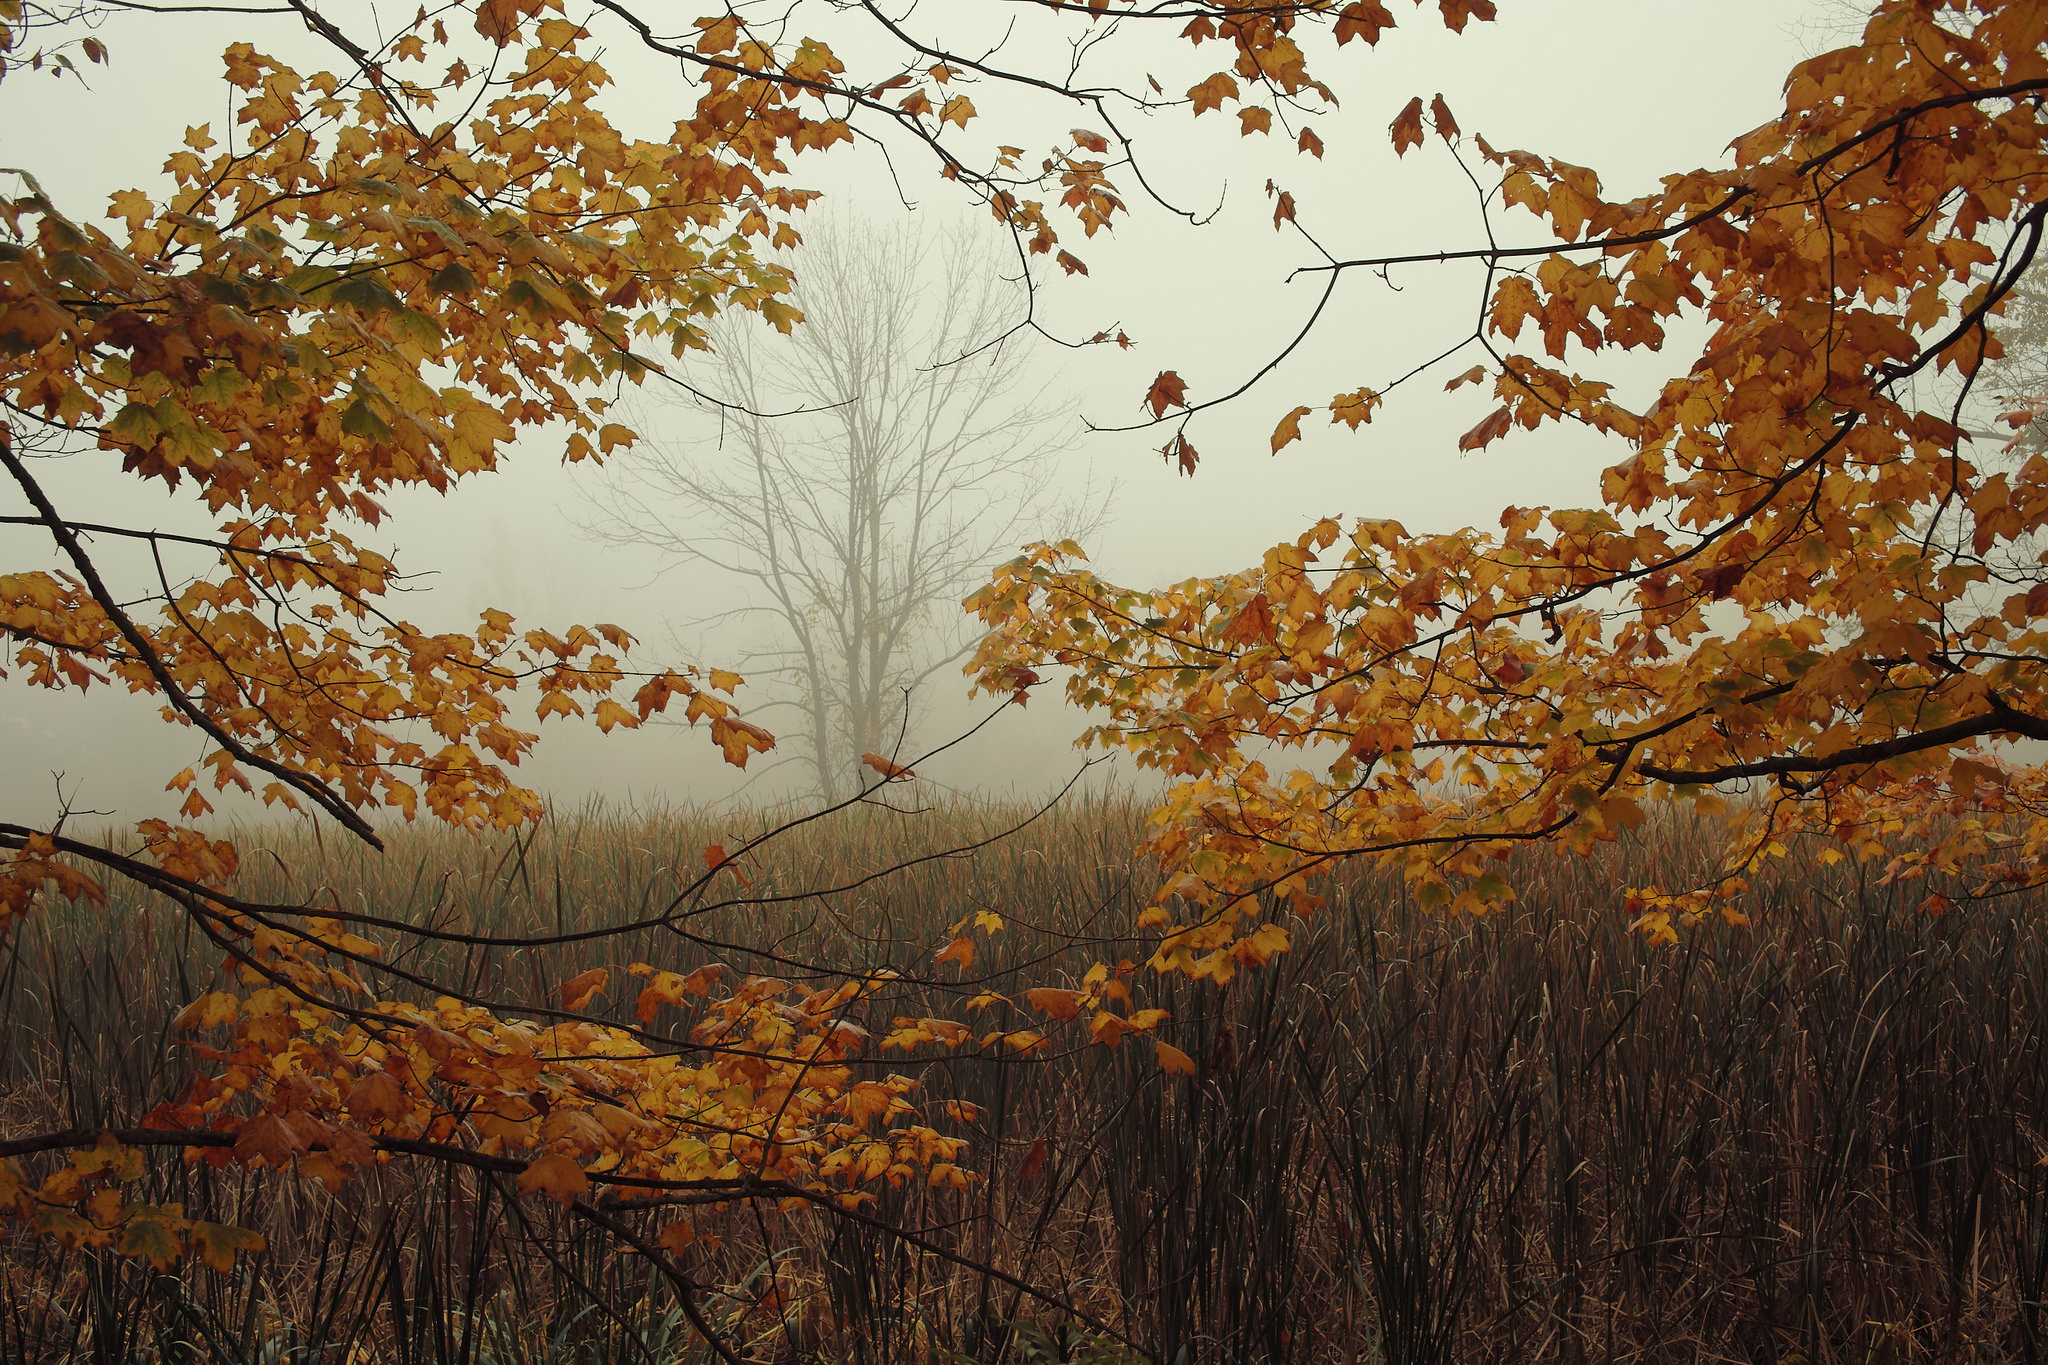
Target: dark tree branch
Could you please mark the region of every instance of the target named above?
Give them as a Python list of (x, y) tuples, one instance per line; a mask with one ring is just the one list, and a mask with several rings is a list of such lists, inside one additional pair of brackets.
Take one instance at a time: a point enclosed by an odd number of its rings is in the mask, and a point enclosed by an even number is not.
[(1996, 735), (2048, 740), (2048, 721), (2006, 706), (1993, 698), (1990, 711), (1941, 726), (1879, 742), (1853, 746), (1825, 756), (1788, 755), (1697, 770), (1671, 769), (1648, 763), (1637, 765), (1635, 773), (1675, 785), (1711, 785), (1753, 777), (1822, 773), (1869, 764), (1928, 750), (1946, 748), (1977, 737)]
[(269, 774), (308, 797), (366, 843), (381, 850), (384, 844), (367, 820), (326, 784), (283, 763), (255, 753), (205, 712), (173, 677), (153, 643), (129, 617), (107, 587), (68, 522), (60, 514), (15, 452), (5, 432), (0, 430), (0, 463), (7, 467), (98, 603), (173, 706), (240, 762)]

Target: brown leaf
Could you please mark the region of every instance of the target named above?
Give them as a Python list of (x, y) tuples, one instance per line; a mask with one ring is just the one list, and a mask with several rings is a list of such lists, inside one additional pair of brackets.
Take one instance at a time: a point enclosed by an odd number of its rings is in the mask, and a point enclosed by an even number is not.
[(265, 1112), (250, 1120), (237, 1135), (234, 1151), (238, 1159), (247, 1162), (260, 1157), (273, 1168), (282, 1169), (306, 1150), (304, 1142), (280, 1116)]
[(1460, 451), (1475, 451), (1483, 448), (1491, 442), (1506, 434), (1511, 424), (1510, 409), (1503, 405), (1462, 436), (1457, 443)]
[(1459, 135), (1459, 128), (1440, 92), (1435, 96), (1430, 107), (1432, 122), (1438, 133), (1447, 143), (1452, 141)]
[(1226, 644), (1247, 648), (1254, 648), (1270, 640), (1273, 630), (1273, 617), (1264, 594), (1254, 594), (1242, 609), (1234, 617), (1222, 637)]
[(1701, 588), (1715, 600), (1721, 600), (1731, 595), (1742, 580), (1749, 572), (1752, 566), (1747, 561), (1736, 561), (1703, 571), (1697, 576)]
[(1354, 38), (1361, 38), (1370, 45), (1376, 45), (1381, 33), (1396, 26), (1395, 18), (1380, 0), (1355, 0), (1341, 11), (1335, 26), (1335, 36), (1340, 47)]
[(1019, 1188), (1028, 1188), (1036, 1183), (1047, 1161), (1049, 1154), (1048, 1140), (1042, 1136), (1034, 1141), (1018, 1170), (1016, 1180)]
[(1445, 24), (1454, 32), (1462, 32), (1469, 18), (1476, 18), (1482, 21), (1494, 21), (1497, 13), (1493, 0), (1439, 0), (1439, 7)]
[(1151, 408), (1155, 418), (1161, 417), (1169, 406), (1186, 407), (1184, 381), (1173, 371), (1164, 371), (1159, 374), (1148, 391), (1144, 400)]
[(1418, 95), (1405, 106), (1390, 125), (1391, 138), (1398, 155), (1404, 155), (1408, 147), (1421, 145), (1423, 138), (1423, 103)]
[(395, 1123), (409, 1116), (414, 1108), (411, 1098), (396, 1078), (386, 1071), (372, 1071), (361, 1077), (349, 1091), (346, 1102), (350, 1115), (359, 1122), (381, 1123)]
[(1295, 202), (1291, 192), (1281, 191), (1277, 195), (1273, 218), (1274, 230), (1279, 230), (1283, 222), (1295, 221)]
[(501, 48), (505, 46), (516, 36), (520, 9), (517, 0), (484, 0), (478, 7), (474, 23), (475, 30)]

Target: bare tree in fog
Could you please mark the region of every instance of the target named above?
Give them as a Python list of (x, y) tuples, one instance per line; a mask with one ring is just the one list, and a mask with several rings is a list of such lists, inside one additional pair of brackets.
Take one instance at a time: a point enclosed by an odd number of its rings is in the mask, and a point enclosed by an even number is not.
[(2016, 451), (2026, 456), (2048, 450), (2048, 281), (2037, 264), (2007, 296), (2005, 310), (1997, 330), (2005, 354), (1987, 365), (1977, 385), (1993, 399), (2003, 419), (1992, 424), (1992, 441), (2016, 437)]
[(1028, 336), (1001, 337), (1023, 311), (1022, 284), (1007, 249), (965, 228), (877, 227), (829, 218), (813, 226), (797, 260), (802, 280), (793, 299), (807, 319), (785, 338), (749, 318), (717, 327), (699, 387), (738, 404), (742, 412), (679, 401), (644, 414), (642, 443), (609, 461), (587, 528), (605, 543), (654, 546), (674, 563), (711, 566), (746, 582), (735, 607), (696, 618), (709, 627), (771, 622), (771, 642), (743, 629), (748, 678), (802, 715), (803, 740), (791, 755), (812, 768), (818, 793), (829, 802), (859, 788), (863, 753), (893, 753), (918, 710), (920, 686), (960, 658), (973, 639), (958, 602), (985, 567), (1027, 539), (1086, 533), (1100, 516), (1055, 459), (1077, 431), (1071, 407), (1028, 378)]

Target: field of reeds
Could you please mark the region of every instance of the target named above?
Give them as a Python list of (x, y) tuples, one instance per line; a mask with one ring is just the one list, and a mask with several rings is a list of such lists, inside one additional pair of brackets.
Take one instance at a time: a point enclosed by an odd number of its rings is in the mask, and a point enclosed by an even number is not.
[[(1308, 1362), (1622, 1361), (2037, 1361), (2048, 1336), (2048, 918), (2038, 897), (1925, 916), (1917, 889), (1796, 856), (1757, 880), (1751, 927), (1703, 922), (1661, 948), (1628, 931), (1621, 885), (1688, 886), (1712, 861), (1711, 830), (1673, 818), (1583, 861), (1533, 854), (1516, 865), (1519, 906), (1482, 922), (1424, 917), (1370, 868), (1326, 878), (1327, 912), (1292, 926), (1294, 950), (1225, 988), (1140, 974), (1139, 1001), (1173, 1011), (1164, 1035), (1197, 1060), (1193, 1077), (1164, 1075), (1143, 1042), (1031, 1058), (877, 1055), (874, 1067), (918, 1075), (925, 1097), (975, 1103), (970, 1190), (895, 1189), (861, 1220), (742, 1204), (704, 1214), (690, 1269), (729, 1348), (759, 1362)], [(340, 1190), (187, 1164), (164, 1152), (143, 1180), (154, 1199), (264, 1232), (269, 1248), (224, 1275), (195, 1264), (162, 1273), (107, 1253), (19, 1237), (1, 1246), (0, 1359), (20, 1362), (697, 1362), (715, 1359), (644, 1260), (482, 1174), (398, 1161)], [(1060, 983), (1096, 960), (1144, 959), (1146, 942), (1126, 936), (1151, 887), (1131, 853), (1142, 811), (1127, 802), (1076, 800), (1022, 826), (1020, 811), (960, 804), (912, 815), (864, 808), (793, 831), (747, 861), (752, 897), (835, 893), (729, 906), (694, 922), (695, 941), (655, 933), (528, 952), (418, 946), (409, 965), (502, 999), (544, 999), (567, 976), (592, 965), (697, 966), (711, 954), (761, 974), (899, 966), (927, 979), (878, 996), (874, 1026), (894, 1015), (958, 1015), (973, 992)], [(239, 893), (254, 899), (365, 908), (447, 928), (507, 933), (612, 925), (667, 901), (714, 841), (732, 845), (772, 823), (770, 812), (637, 814), (559, 814), (522, 839), (404, 831), (384, 854), (295, 831), (244, 831)], [(187, 1057), (169, 1018), (218, 971), (218, 955), (168, 907), (119, 891), (112, 906), (47, 909), (14, 932), (0, 960), (0, 1135), (129, 1124), (179, 1085)], [(960, 985), (931, 964), (954, 924), (983, 908), (1006, 919)]]

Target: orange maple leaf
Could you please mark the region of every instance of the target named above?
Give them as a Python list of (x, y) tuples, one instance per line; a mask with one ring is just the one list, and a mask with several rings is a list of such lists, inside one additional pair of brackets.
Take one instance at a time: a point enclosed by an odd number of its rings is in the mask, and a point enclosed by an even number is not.
[(1275, 429), (1271, 438), (1271, 452), (1276, 454), (1287, 445), (1301, 438), (1300, 423), (1301, 418), (1313, 410), (1306, 406), (1298, 406), (1281, 419)]
[(1188, 90), (1188, 96), (1193, 102), (1194, 112), (1198, 115), (1210, 109), (1219, 109), (1226, 98), (1236, 99), (1239, 94), (1238, 82), (1226, 73), (1217, 72)]
[(1332, 424), (1343, 422), (1354, 432), (1359, 426), (1370, 422), (1373, 411), (1382, 401), (1380, 395), (1369, 388), (1361, 388), (1350, 393), (1338, 394), (1331, 401), (1330, 407)]
[(734, 859), (729, 857), (723, 845), (719, 843), (707, 844), (703, 852), (703, 856), (709, 871), (714, 873), (722, 869), (728, 869), (743, 887), (751, 888), (751, 882), (740, 869)]
[(1026, 997), (1033, 1008), (1059, 1021), (1070, 1021), (1078, 1015), (1083, 995), (1078, 991), (1055, 988), (1034, 988), (1026, 991)]
[(770, 751), (776, 744), (775, 737), (763, 728), (735, 718), (714, 715), (711, 722), (712, 739), (721, 749), (727, 762), (744, 769), (753, 753)]
[(573, 977), (562, 986), (560, 994), (562, 1009), (575, 1013), (582, 1010), (605, 989), (609, 978), (609, 969), (599, 967), (587, 970)]
[(565, 1207), (572, 1205), (589, 1190), (591, 1182), (582, 1167), (572, 1158), (562, 1155), (549, 1155), (532, 1162), (516, 1177), (517, 1190), (523, 1194), (539, 1192)]

